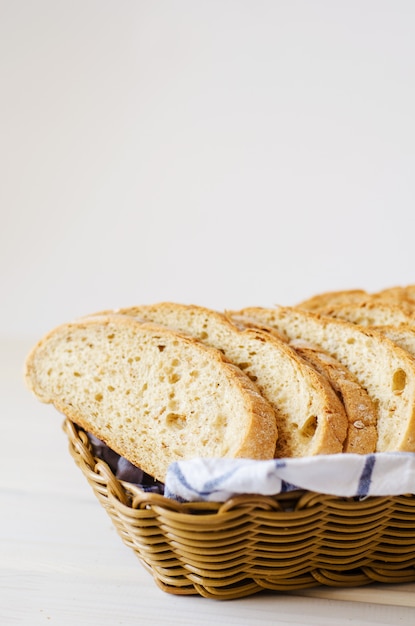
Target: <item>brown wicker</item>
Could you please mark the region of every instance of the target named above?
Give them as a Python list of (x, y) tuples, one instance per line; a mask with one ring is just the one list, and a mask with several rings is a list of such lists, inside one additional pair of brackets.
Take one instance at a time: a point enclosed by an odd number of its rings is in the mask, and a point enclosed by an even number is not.
[(147, 493), (130, 484), (119, 481), (104, 462), (94, 457), (86, 433), (66, 419), (64, 429), (68, 436), (70, 452), (91, 485), (97, 497), (110, 516), (119, 534), (127, 546), (131, 547), (162, 589), (173, 594), (194, 594), (219, 599), (239, 598), (264, 590), (285, 591), (317, 586), (354, 587), (374, 582), (397, 583), (415, 581), (415, 496), (369, 497), (361, 501), (300, 491), (270, 497), (260, 496), (239, 496), (222, 503), (178, 503), (158, 494)]

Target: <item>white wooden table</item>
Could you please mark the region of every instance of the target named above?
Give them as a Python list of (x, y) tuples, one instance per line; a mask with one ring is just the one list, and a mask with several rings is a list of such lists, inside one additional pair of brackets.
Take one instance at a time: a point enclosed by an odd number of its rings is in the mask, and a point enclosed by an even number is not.
[(109, 626), (146, 624), (192, 626), (273, 624), (339, 626), (354, 623), (363, 626), (388, 624), (398, 626), (415, 624), (415, 584), (382, 586), (378, 585), (348, 590), (320, 588), (288, 594), (260, 594), (240, 600), (228, 601), (207, 600), (198, 596), (178, 597), (162, 592), (131, 551), (122, 542), (67, 450), (67, 440), (61, 428), (62, 418), (52, 407), (38, 403), (24, 387), (22, 375), (24, 357), (34, 341), (3, 339), (0, 343), (0, 497), (0, 622), (1, 626), (51, 624), (62, 626)]

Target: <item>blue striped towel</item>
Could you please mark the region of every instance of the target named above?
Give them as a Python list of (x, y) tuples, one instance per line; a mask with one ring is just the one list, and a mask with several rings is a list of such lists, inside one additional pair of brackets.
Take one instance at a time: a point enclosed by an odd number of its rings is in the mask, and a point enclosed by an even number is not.
[(179, 501), (209, 501), (222, 502), (236, 495), (247, 494), (273, 495), (296, 489), (303, 489), (336, 496), (356, 497), (397, 495), (415, 493), (415, 453), (395, 452), (391, 453), (376, 453), (367, 455), (349, 454), (322, 455), (302, 458), (277, 459), (261, 461), (245, 459), (207, 459), (200, 458), (175, 462), (170, 465), (166, 478), (164, 495)]

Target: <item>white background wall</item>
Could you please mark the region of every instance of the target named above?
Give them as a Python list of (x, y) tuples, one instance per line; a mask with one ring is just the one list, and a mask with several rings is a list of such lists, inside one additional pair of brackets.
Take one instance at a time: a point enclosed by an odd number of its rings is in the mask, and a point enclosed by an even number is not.
[(415, 117), (415, 1), (399, 0), (0, 0), (0, 298), (0, 328), (5, 335), (38, 336), (57, 324), (100, 309), (169, 299), (221, 308), (251, 305), (292, 304), (320, 290), (362, 287), (373, 291), (390, 285), (414, 283)]

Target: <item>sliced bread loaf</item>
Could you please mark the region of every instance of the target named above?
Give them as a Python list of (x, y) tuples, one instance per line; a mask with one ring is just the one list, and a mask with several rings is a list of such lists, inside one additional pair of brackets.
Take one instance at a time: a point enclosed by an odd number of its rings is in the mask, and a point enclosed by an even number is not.
[(347, 433), (348, 421), (344, 407), (327, 380), (303, 359), (284, 341), (258, 329), (240, 329), (222, 314), (204, 307), (165, 302), (157, 304), (140, 306), (118, 310), (117, 313), (156, 323), (189, 335), (223, 352), (226, 357), (245, 372), (256, 384), (261, 392), (275, 410), (278, 432), (275, 456), (303, 456), (341, 452)]
[(106, 443), (114, 450), (158, 480), (164, 481), (167, 468), (171, 461), (197, 456), (212, 457), (246, 457), (256, 459), (273, 459), (277, 437), (275, 416), (272, 407), (259, 392), (257, 386), (237, 367), (227, 361), (221, 352), (192, 339), (153, 324), (143, 324), (127, 316), (97, 316), (61, 326), (46, 335), (33, 349), (26, 360), (26, 382), (40, 400), (51, 404), (76, 423)]
[(289, 340), (301, 339), (321, 347), (351, 371), (378, 407), (377, 435), (376, 451), (415, 451), (415, 361), (408, 352), (377, 331), (341, 320), (323, 316), (297, 308), (291, 307), (259, 308), (253, 307), (237, 312), (231, 312), (231, 316), (241, 316), (246, 320), (258, 320), (285, 334)]

